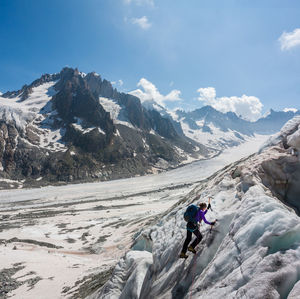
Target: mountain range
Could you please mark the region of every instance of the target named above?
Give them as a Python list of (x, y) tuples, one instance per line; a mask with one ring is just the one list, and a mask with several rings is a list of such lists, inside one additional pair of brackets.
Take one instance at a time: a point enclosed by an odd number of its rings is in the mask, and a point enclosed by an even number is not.
[(210, 157), (216, 153), (215, 149), (210, 149), (178, 132), (174, 127), (169, 119), (162, 117), (157, 111), (145, 109), (138, 98), (129, 94), (120, 93), (112, 87), (111, 83), (94, 73), (85, 74), (71, 68), (65, 68), (59, 73), (51, 75), (46, 74), (29, 85), (24, 85), (20, 90), (4, 93), (0, 99), (0, 171), (2, 177), (9, 187), (14, 187), (12, 180), (25, 180), (25, 184), (33, 186), (48, 183), (78, 181), (96, 179), (104, 180), (156, 172), (169, 167), (175, 167), (186, 161)]
[(216, 110), (210, 106), (206, 106), (191, 112), (177, 110), (172, 118), (176, 119), (180, 123), (185, 135), (205, 145), (220, 149), (227, 147), (234, 146), (243, 142), (249, 137), (253, 137), (255, 134), (270, 135), (280, 130), (281, 128), (287, 121), (300, 113), (299, 111), (295, 112), (290, 111), (286, 112), (282, 111), (277, 112), (272, 109), (267, 116), (261, 118), (254, 122), (252, 122), (242, 119), (232, 112), (223, 113)]
[(222, 113), (209, 106), (206, 106), (191, 112), (177, 111), (170, 112), (153, 101), (141, 102), (139, 98), (116, 90), (111, 83), (94, 72), (84, 74), (76, 69), (65, 67), (60, 73), (43, 75), (29, 85), (24, 85), (20, 90), (7, 92), (0, 96), (0, 172), (2, 188), (16, 187), (14, 181), (24, 181), (24, 186), (38, 186), (51, 183), (86, 181), (95, 179), (105, 180), (153, 173), (196, 160), (209, 158), (219, 153), (223, 148), (236, 145), (257, 134), (274, 134), (287, 120), (300, 113), (271, 111), (269, 115), (254, 122), (245, 121), (233, 113)]

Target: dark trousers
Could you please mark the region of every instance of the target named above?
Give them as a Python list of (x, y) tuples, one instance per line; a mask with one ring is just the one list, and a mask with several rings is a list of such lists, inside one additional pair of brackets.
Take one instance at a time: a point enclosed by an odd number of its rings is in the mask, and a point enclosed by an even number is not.
[(197, 229), (192, 232), (188, 230), (187, 229), (187, 234), (183, 247), (182, 252), (185, 253), (187, 252), (187, 249), (190, 242), (192, 238), (192, 233), (194, 233), (196, 237), (196, 238), (191, 245), (194, 249), (202, 239), (203, 238), (202, 235), (198, 229)]

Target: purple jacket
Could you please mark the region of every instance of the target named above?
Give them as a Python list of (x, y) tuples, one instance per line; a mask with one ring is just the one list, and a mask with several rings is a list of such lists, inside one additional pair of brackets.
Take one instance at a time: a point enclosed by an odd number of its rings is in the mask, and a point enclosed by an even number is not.
[(201, 220), (204, 220), (205, 223), (211, 225), (211, 222), (207, 221), (205, 217), (205, 213), (206, 214), (208, 210), (203, 211), (200, 209), (199, 209), (196, 215), (196, 218), (197, 222), (201, 222)]

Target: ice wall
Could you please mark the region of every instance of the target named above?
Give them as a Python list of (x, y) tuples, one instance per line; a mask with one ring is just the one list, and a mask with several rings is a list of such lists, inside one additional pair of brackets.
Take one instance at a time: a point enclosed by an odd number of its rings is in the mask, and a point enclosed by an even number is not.
[(276, 145), (272, 148), (268, 147), (265, 155), (269, 153), (261, 164), (261, 170), (259, 174), (264, 185), (270, 189), (274, 195), (288, 205), (294, 208), (299, 216), (300, 212), (300, 202), (299, 198), (300, 192), (300, 158), (299, 154), (300, 148), (300, 131), (299, 127), (300, 123), (300, 117), (295, 117), (286, 124), (278, 135), (279, 136)]

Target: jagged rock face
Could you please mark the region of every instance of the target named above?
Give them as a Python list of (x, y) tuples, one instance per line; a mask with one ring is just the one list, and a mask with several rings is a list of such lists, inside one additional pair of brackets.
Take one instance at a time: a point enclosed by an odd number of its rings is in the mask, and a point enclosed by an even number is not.
[[(68, 142), (72, 142), (76, 146), (78, 146), (90, 152), (97, 152), (111, 142), (115, 129), (115, 128), (108, 112), (106, 112), (100, 104), (97, 98), (90, 91), (86, 82), (79, 74), (79, 73), (73, 70), (63, 71), (62, 78), (56, 85), (56, 88), (61, 90), (53, 97), (53, 104), (59, 115), (64, 121), (66, 125), (66, 135), (64, 139)], [(79, 118), (85, 121), (86, 124), (101, 128), (104, 134), (95, 129), (86, 134), (82, 134), (69, 125), (76, 122), (75, 118)]]
[(103, 129), (113, 131), (113, 125), (108, 114), (99, 103), (99, 102), (91, 93), (88, 87), (83, 78), (74, 72), (73, 76), (68, 79), (63, 76), (62, 77), (61, 81), (58, 82), (55, 87), (60, 90), (53, 98), (54, 108), (56, 108), (58, 112), (60, 117), (67, 123), (74, 122), (74, 117), (79, 117), (84, 119), (94, 125), (99, 126)]
[(175, 129), (172, 124), (168, 119), (164, 118), (162, 118), (158, 112), (153, 110), (148, 113), (152, 116), (152, 127), (154, 127), (158, 133), (160, 135), (166, 138), (168, 138), (173, 139), (178, 137), (178, 135)]
[(139, 99), (134, 96), (122, 93), (118, 95), (117, 99), (121, 106), (125, 106), (127, 111), (129, 112), (127, 114), (129, 121), (138, 127), (141, 128), (145, 130), (150, 130), (151, 128), (150, 122), (147, 118), (146, 112), (143, 108), (139, 100)]
[(9, 124), (2, 122), (1, 121), (0, 126), (0, 166), (1, 170), (3, 170), (8, 173), (12, 172), (11, 171), (15, 166), (14, 156), (14, 152), (16, 148), (17, 143), (16, 142), (18, 134), (18, 133), (15, 127)]
[(108, 98), (116, 98), (118, 94), (117, 90), (113, 88), (110, 82), (104, 79), (102, 81), (101, 76), (93, 72), (88, 74), (84, 77), (85, 82), (86, 82), (91, 92), (97, 97), (102, 96)]
[(154, 167), (157, 171), (156, 163), (170, 167), (178, 166), (185, 158), (194, 158), (205, 157), (214, 152), (176, 132), (170, 118), (163, 118), (158, 112), (145, 110), (138, 98), (130, 94), (120, 93), (114, 89), (109, 81), (103, 80), (97, 73), (82, 74), (77, 69), (65, 68), (60, 73), (52, 75), (45, 74), (39, 79), (18, 91), (8, 92), (0, 97), (0, 112), (3, 118), (0, 129), (0, 175), (5, 178), (15, 180), (21, 180), (26, 179), (24, 186), (34, 186), (61, 181), (67, 181), (90, 180), (96, 178), (103, 180), (119, 178), (150, 173)]

